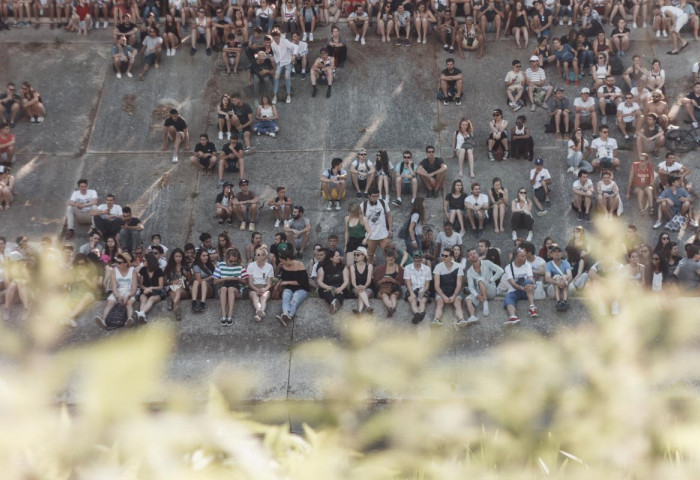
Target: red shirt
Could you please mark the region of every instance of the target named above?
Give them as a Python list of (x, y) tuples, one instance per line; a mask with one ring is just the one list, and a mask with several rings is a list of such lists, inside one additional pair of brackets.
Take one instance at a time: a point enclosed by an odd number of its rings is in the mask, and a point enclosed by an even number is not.
[(86, 17), (90, 12), (90, 6), (87, 4), (83, 5), (79, 4), (75, 7), (75, 10), (81, 21), (84, 21)]
[(0, 150), (3, 151), (5, 150), (7, 145), (12, 142), (15, 138), (15, 136), (11, 133), (5, 134), (7, 135), (0, 134)]
[(644, 169), (640, 167), (641, 162), (633, 162), (633, 174), (632, 187), (640, 187), (652, 185), (653, 181), (653, 166), (651, 162), (647, 162), (647, 167)]

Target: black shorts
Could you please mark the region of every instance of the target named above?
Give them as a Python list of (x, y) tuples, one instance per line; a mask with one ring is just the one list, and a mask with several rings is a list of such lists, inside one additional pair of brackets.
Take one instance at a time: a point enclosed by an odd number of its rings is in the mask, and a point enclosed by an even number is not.
[(226, 162), (226, 166), (225, 170), (226, 172), (235, 173), (239, 172), (239, 169), (238, 164), (239, 160), (237, 159), (227, 159)]
[(401, 194), (412, 194), (412, 183), (401, 182)]
[(250, 125), (246, 127), (245, 127), (241, 130), (236, 129), (236, 127), (232, 125), (231, 127), (232, 133), (235, 132), (241, 131), (244, 132), (250, 132), (252, 131), (252, 127)]
[(612, 167), (612, 158), (609, 157), (599, 158), (599, 164), (602, 169), (611, 169)]
[(609, 102), (611, 103), (606, 102), (605, 105), (605, 110), (604, 114), (607, 115), (616, 115), (617, 111), (617, 105), (613, 102)]
[(207, 157), (199, 157), (198, 160), (201, 165), (206, 169), (210, 168), (210, 165), (212, 157), (215, 158), (217, 157), (213, 156), (209, 156)]
[(540, 187), (534, 190), (534, 195), (541, 203), (545, 201), (546, 197), (546, 193), (544, 187)]
[(354, 252), (358, 247), (362, 246), (362, 238), (349, 237), (347, 241), (347, 247), (346, 251), (349, 252)]

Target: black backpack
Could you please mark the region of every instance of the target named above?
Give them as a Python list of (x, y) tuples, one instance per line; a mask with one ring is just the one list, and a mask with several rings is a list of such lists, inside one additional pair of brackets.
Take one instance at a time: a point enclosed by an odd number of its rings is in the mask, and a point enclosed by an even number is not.
[(408, 218), (405, 220), (397, 235), (399, 239), (405, 240), (405, 241), (410, 239), (410, 234), (409, 229), (411, 221), (411, 215), (409, 214)]
[(622, 75), (624, 72), (624, 64), (621, 57), (616, 55), (611, 55), (609, 61), (611, 69), (611, 75), (616, 76)]
[(125, 306), (119, 303), (117, 303), (109, 312), (105, 318), (105, 322), (107, 330), (117, 329), (125, 326), (127, 317), (127, 311)]

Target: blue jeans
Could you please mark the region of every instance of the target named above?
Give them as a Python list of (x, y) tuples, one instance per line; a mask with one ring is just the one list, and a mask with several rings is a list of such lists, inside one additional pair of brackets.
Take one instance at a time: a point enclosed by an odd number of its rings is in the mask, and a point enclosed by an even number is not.
[(593, 172), (593, 168), (591, 164), (583, 159), (583, 154), (580, 152), (574, 152), (574, 154), (567, 157), (567, 163), (569, 167), (573, 167), (578, 170), (582, 169), (589, 173)]
[(150, 7), (149, 6), (145, 6), (142, 13), (142, 18), (145, 20), (150, 12), (154, 14), (156, 22), (160, 21), (159, 20), (159, 12), (158, 7), (154, 6)]
[[(504, 309), (509, 305), (515, 306), (518, 300), (527, 300), (527, 292), (519, 290), (514, 290), (514, 291), (507, 293), (504, 302)], [(523, 286), (530, 285), (534, 284), (528, 279), (526, 279)]]
[(256, 25), (261, 27), (267, 33), (269, 33), (272, 29), (274, 25), (274, 18), (270, 17), (265, 18), (261, 17), (256, 17)]
[(276, 68), (273, 86), (273, 92), (275, 96), (278, 92), (279, 84), (279, 80), (284, 70), (285, 80), (285, 85), (287, 94), (291, 94), (291, 74), (292, 64), (288, 64), (283, 66), (278, 63), (276, 66)]
[(284, 289), (282, 295), (282, 308), (283, 312), (289, 312), (290, 317), (294, 317), (296, 310), (300, 304), (304, 302), (308, 295), (308, 291), (301, 289), (294, 291), (288, 289)]
[(271, 132), (275, 132), (279, 129), (275, 121), (263, 120), (256, 122), (253, 126), (253, 130), (257, 133), (265, 135)]

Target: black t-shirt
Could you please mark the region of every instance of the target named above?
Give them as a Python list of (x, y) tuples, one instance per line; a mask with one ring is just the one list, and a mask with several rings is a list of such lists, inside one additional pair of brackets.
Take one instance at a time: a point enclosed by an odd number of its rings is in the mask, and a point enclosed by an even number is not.
[(125, 225), (130, 227), (134, 227), (138, 226), (141, 222), (140, 223), (140, 219), (133, 217), (127, 222), (123, 222), (122, 220), (122, 225)]
[(234, 114), (237, 116), (240, 123), (243, 124), (247, 123), (249, 120), (249, 116), (252, 116), (252, 109), (247, 103), (243, 103), (239, 106), (234, 106), (233, 109)]
[(427, 158), (423, 159), (419, 165), (429, 174), (433, 173), (441, 168), (444, 163), (440, 157), (435, 157), (435, 161), (431, 164)]
[(233, 148), (233, 150), (231, 149), (231, 144), (229, 143), (225, 144), (222, 148), (222, 152), (223, 152), (225, 156), (228, 156), (235, 152), (233, 152), (234, 149), (236, 153), (241, 153), (239, 152), (243, 151), (244, 146), (241, 142), (237, 142)]
[(686, 99), (687, 98), (691, 100), (694, 100), (698, 106), (693, 106), (694, 111), (696, 112), (700, 112), (700, 96), (696, 95), (693, 90), (690, 93), (686, 95)]
[[(442, 74), (446, 76), (454, 76), (462, 74), (461, 70), (454, 68), (452, 72), (451, 72), (446, 68), (442, 70)], [(456, 80), (447, 81), (448, 84), (453, 85), (456, 83)]]
[(157, 268), (152, 274), (149, 278), (147, 266), (143, 266), (139, 271), (139, 275), (141, 276), (142, 280), (142, 284), (145, 288), (152, 287), (159, 287), (159, 278), (164, 277), (163, 269)]
[(615, 28), (611, 33), (610, 37), (612, 38), (616, 36), (617, 35), (625, 34), (629, 34), (630, 32), (629, 28), (625, 27), (624, 27), (622, 31), (619, 30), (619, 28)]
[(205, 145), (202, 145), (200, 141), (195, 147), (194, 150), (195, 154), (197, 152), (202, 152), (209, 155), (217, 153), (216, 152), (216, 148), (213, 142), (209, 142)]
[(216, 204), (221, 204), (224, 199), (224, 194), (225, 193), (221, 192), (217, 194), (215, 201)]
[(465, 207), (464, 205), (464, 201), (467, 196), (463, 191), (458, 197), (454, 197), (451, 192), (450, 194), (446, 195), (445, 199), (448, 203), (448, 210), (460, 210), (464, 211)]
[(177, 119), (173, 120), (170, 116), (165, 120), (164, 125), (166, 127), (174, 126), (177, 132), (184, 132), (185, 129), (187, 129), (187, 125), (185, 121), (182, 117), (178, 116)]
[[(252, 62), (250, 67), (252, 75), (260, 76), (260, 71), (263, 70), (269, 70), (267, 71), (273, 70), (272, 64), (270, 60), (266, 59), (261, 65), (256, 61)], [(270, 73), (265, 75), (271, 75)]]
[(118, 23), (116, 27), (118, 31), (122, 34), (126, 34), (133, 31), (136, 27), (137, 26), (133, 23)]
[(546, 9), (541, 13), (538, 13), (537, 16), (539, 19), (541, 27), (542, 26), (546, 25), (546, 24), (551, 16), (552, 16), (550, 12)]
[(0, 95), (0, 102), (6, 109), (10, 109), (13, 104), (15, 103), (19, 103), (21, 102), (21, 98), (18, 94), (14, 94), (11, 98), (7, 93), (4, 93)]

